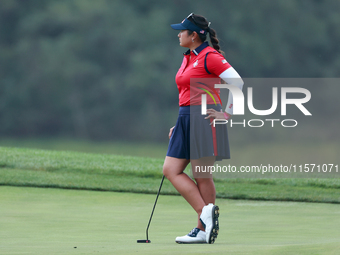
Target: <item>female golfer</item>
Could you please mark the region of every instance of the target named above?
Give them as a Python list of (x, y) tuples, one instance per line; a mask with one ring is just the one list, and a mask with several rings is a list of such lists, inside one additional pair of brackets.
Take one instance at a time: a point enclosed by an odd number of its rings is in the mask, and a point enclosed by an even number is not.
[[(226, 125), (211, 125), (211, 121), (215, 118), (220, 119), (228, 119), (233, 112), (232, 95), (228, 97), (227, 112), (222, 112), (221, 104), (217, 104), (219, 96), (219, 90), (214, 88), (215, 84), (222, 79), (229, 84), (235, 85), (242, 89), (243, 82), (240, 76), (223, 57), (215, 31), (204, 17), (192, 13), (180, 23), (171, 25), (173, 29), (180, 30), (178, 36), (180, 46), (190, 49), (184, 55), (183, 62), (176, 76), (176, 81), (179, 92), (179, 116), (175, 126), (169, 130), (169, 145), (162, 172), (178, 191), (194, 209), (198, 216), (197, 226), (187, 235), (175, 238), (177, 243), (214, 243), (218, 234), (219, 226), (218, 220), (219, 214), (219, 208), (215, 205), (216, 191), (211, 173), (205, 170), (213, 166), (215, 161), (230, 158), (228, 138)], [(207, 104), (207, 115), (201, 115), (201, 108), (202, 94), (208, 94), (206, 98)], [(190, 162), (195, 181), (183, 172)], [(208, 33), (212, 47), (206, 41)]]

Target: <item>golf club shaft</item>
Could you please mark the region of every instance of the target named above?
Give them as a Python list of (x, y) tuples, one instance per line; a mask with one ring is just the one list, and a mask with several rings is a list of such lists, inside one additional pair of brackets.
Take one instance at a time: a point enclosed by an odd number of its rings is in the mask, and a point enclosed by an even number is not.
[(156, 205), (161, 189), (165, 176), (166, 175), (163, 175), (160, 185), (156, 198), (153, 208), (148, 224), (146, 230), (146, 238), (148, 241), (148, 231), (152, 218)]

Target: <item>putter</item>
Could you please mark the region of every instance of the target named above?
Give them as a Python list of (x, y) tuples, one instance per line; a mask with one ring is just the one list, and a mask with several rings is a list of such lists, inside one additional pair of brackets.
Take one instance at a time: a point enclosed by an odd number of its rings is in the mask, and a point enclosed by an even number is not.
[(148, 224), (146, 230), (146, 239), (138, 240), (137, 239), (137, 243), (151, 243), (151, 242), (148, 237), (148, 231), (152, 218), (156, 205), (161, 189), (165, 176), (163, 175), (160, 185), (156, 198), (153, 208)]

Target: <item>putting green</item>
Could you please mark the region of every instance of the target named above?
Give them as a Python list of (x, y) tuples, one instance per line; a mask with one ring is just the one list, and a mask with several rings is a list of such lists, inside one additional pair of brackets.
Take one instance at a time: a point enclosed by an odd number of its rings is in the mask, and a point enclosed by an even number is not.
[(177, 235), (184, 235), (196, 225), (196, 217), (190, 206), (180, 196), (160, 196), (151, 225), (149, 233), (152, 244), (137, 244), (137, 239), (145, 239), (145, 230), (156, 195), (51, 189), (11, 187), (0, 186), (0, 254), (162, 254), (204, 254), (208, 253), (229, 254), (339, 254), (340, 246), (340, 205), (333, 204), (285, 202), (273, 202), (226, 200), (217, 200), (220, 210), (220, 233), (215, 244), (183, 245), (176, 244), (174, 240)]

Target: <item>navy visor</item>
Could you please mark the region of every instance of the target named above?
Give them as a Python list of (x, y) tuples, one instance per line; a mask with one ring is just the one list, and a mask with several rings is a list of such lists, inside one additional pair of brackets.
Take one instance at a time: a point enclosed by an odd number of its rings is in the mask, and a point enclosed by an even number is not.
[(207, 32), (207, 31), (199, 27), (186, 18), (180, 23), (176, 24), (172, 24), (171, 27), (176, 30), (189, 30), (197, 32), (199, 34), (203, 34), (204, 36)]

